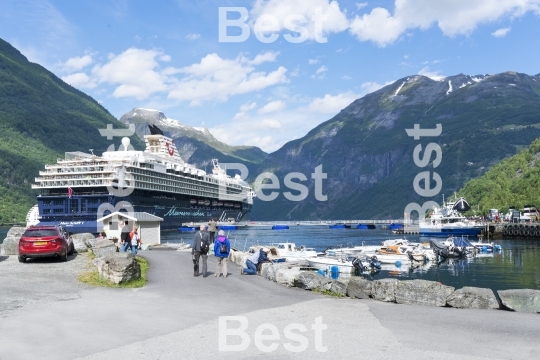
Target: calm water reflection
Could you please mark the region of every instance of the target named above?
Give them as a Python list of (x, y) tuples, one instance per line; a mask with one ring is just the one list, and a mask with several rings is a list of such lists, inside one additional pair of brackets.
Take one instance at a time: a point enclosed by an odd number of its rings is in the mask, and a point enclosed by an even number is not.
[[(485, 287), (497, 290), (516, 288), (523, 288), (540, 289), (540, 240), (525, 240), (506, 239), (494, 241), (502, 245), (502, 251), (494, 254), (479, 254), (473, 258), (458, 260), (448, 260), (439, 264), (431, 263), (421, 266), (412, 267), (406, 266), (397, 267), (393, 265), (383, 266), (383, 270), (372, 277), (376, 279), (394, 277), (405, 279), (423, 279), (437, 281), (459, 288), (466, 286)], [(286, 230), (257, 229), (251, 228), (228, 232), (232, 245), (242, 250), (254, 244), (266, 244), (289, 241), (298, 245), (305, 245), (321, 251), (329, 247), (357, 245), (375, 245), (386, 239), (404, 237), (411, 241), (418, 242), (429, 241), (429, 238), (421, 237), (417, 235), (397, 236), (386, 230), (332, 229), (321, 226), (308, 227), (304, 226), (296, 226)], [(162, 232), (162, 241), (176, 242), (181, 241), (191, 242), (194, 233)]]

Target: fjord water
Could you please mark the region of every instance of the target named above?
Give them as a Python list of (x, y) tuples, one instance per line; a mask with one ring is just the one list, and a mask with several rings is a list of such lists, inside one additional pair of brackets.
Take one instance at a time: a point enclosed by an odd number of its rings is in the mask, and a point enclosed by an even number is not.
[[(457, 260), (448, 260), (438, 264), (432, 262), (414, 267), (405, 264), (400, 267), (383, 265), (383, 270), (367, 278), (376, 279), (395, 277), (403, 280), (416, 279), (422, 279), (436, 281), (458, 288), (469, 286), (489, 288), (495, 291), (499, 290), (523, 288), (540, 289), (540, 240), (526, 240), (505, 239), (493, 241), (502, 245), (502, 251), (493, 254), (481, 253), (473, 258)], [(393, 235), (390, 230), (330, 229), (325, 226), (291, 226), (289, 230), (277, 230), (250, 228), (227, 232), (232, 246), (245, 251), (252, 245), (257, 244), (261, 245), (288, 241), (294, 243), (298, 246), (303, 245), (314, 248), (319, 252), (331, 247), (358, 245), (378, 245), (383, 240), (399, 238), (405, 238), (413, 242), (429, 242), (430, 238), (422, 237), (415, 235)], [(183, 241), (191, 243), (194, 233), (162, 232), (162, 242), (176, 242)]]
[(5, 237), (6, 237), (9, 230), (9, 227), (0, 227), (0, 244), (2, 243)]

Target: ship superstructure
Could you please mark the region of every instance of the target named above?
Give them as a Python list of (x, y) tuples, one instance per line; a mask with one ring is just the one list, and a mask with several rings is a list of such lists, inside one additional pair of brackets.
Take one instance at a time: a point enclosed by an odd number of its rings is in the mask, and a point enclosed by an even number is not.
[(45, 170), (41, 171), (31, 188), (40, 190), (37, 199), (41, 222), (61, 222), (94, 221), (107, 213), (122, 210), (150, 213), (163, 218), (162, 228), (175, 228), (183, 223), (206, 221), (213, 217), (222, 221), (230, 220), (239, 221), (252, 207), (254, 194), (250, 186), (238, 176), (231, 177), (220, 167), (217, 159), (212, 159), (212, 172), (209, 174), (204, 171), (184, 162), (179, 155), (173, 140), (162, 133), (157, 127), (150, 125), (150, 135), (145, 135), (146, 151), (136, 151), (130, 144), (129, 138), (122, 138), (122, 144), (118, 150), (111, 148), (100, 156), (79, 152), (67, 152), (64, 159), (58, 159), (56, 164), (45, 166)]

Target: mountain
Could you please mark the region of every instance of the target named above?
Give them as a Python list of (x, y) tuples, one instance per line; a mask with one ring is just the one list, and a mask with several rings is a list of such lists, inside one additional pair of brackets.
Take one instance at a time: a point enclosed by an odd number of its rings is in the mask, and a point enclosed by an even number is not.
[[(93, 150), (96, 154), (104, 151), (114, 142), (101, 136), (98, 130), (106, 128), (108, 124), (113, 124), (113, 128), (126, 128), (95, 100), (82, 92), (72, 87), (38, 64), (32, 63), (10, 44), (0, 38), (0, 224), (5, 223), (24, 222), (26, 214), (35, 203), (35, 192), (31, 189), (31, 185), (47, 163), (56, 163), (56, 158), (64, 158), (64, 152)], [(135, 148), (143, 149), (144, 145), (138, 137), (131, 136), (132, 144)], [(120, 145), (120, 138), (114, 138), (115, 145)]]
[(465, 196), (468, 201), (474, 204), (478, 204), (478, 209), (480, 213), (485, 214), (490, 208), (496, 208), (505, 212), (512, 206), (518, 209), (523, 209), (524, 205), (531, 204), (540, 207), (540, 139), (536, 139), (529, 147), (510, 158), (504, 160), (480, 177), (469, 182), (459, 191), (459, 196)]
[(207, 128), (192, 127), (182, 124), (179, 121), (167, 118), (164, 113), (157, 110), (136, 108), (120, 117), (120, 121), (125, 124), (135, 124), (136, 134), (142, 139), (145, 134), (149, 134), (148, 125), (152, 124), (157, 126), (163, 131), (165, 135), (173, 139), (183, 160), (198, 167), (203, 168), (210, 164), (212, 158), (218, 158), (220, 162), (239, 162), (249, 164), (247, 165), (261, 163), (268, 155), (258, 147), (248, 146), (230, 146), (217, 140)]
[[(319, 125), (302, 138), (289, 142), (266, 158), (251, 175), (249, 180), (254, 181), (257, 174), (268, 172), (276, 174), (281, 186), (278, 197), (272, 201), (256, 200), (250, 219), (340, 219), (403, 218), (404, 207), (411, 202), (422, 204), (429, 199), (441, 203), (443, 194), (452, 194), (463, 186), (466, 182), (483, 174), (495, 164), (524, 148), (540, 135), (540, 77), (513, 72), (499, 74), (471, 76), (461, 74), (437, 80), (418, 75), (407, 77), (355, 101), (331, 119)], [(420, 197), (413, 188), (413, 180), (422, 171), (436, 172), (442, 178), (442, 189), (434, 197)], [(291, 172), (302, 172), (308, 180), (301, 182), (310, 190), (306, 200), (296, 202), (285, 199), (284, 177)], [(434, 154), (424, 168), (416, 166), (413, 159), (413, 150), (419, 144), (423, 144), (420, 160), (429, 142), (437, 144), (442, 150), (442, 162), (434, 169)], [(440, 123), (443, 132), (437, 137), (423, 137), (419, 141), (407, 135), (405, 129), (413, 129), (416, 123), (423, 129), (434, 129)], [(327, 195), (327, 201), (318, 201), (315, 197), (314, 181), (310, 175), (319, 164), (327, 177), (323, 182), (322, 195)], [(437, 184), (432, 180), (430, 184), (432, 188)], [(299, 191), (292, 191), (291, 195), (298, 195)], [(420, 181), (420, 186), (425, 186), (425, 181)], [(272, 190), (264, 190), (267, 195)]]

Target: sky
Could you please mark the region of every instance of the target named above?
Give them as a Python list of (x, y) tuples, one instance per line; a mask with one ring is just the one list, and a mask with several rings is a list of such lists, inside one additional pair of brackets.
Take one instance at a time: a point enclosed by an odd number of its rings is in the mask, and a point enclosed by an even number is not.
[(319, 124), (330, 119), (354, 100), (407, 76), (418, 74), (436, 78), (459, 74), (476, 75), (515, 71), (532, 75), (540, 74), (540, 0), (389, 0), (367, 1), (285, 0), (156, 1), (100, 0), (57, 1), (53, 0), (3, 0), (0, 4), (0, 37), (19, 49), (30, 61), (40, 64), (73, 86), (93, 97), (117, 118), (137, 107), (161, 110), (168, 117), (187, 125), (208, 128), (215, 137), (228, 144), (258, 146), (268, 152), (275, 151), (287, 142), (302, 137)]

